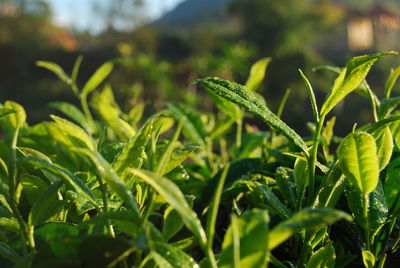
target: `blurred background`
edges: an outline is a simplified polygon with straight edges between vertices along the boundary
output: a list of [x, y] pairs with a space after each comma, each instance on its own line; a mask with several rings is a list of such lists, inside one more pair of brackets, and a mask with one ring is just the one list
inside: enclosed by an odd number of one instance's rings
[[[47, 120], [49, 114], [55, 112], [47, 104], [58, 100], [76, 102], [70, 90], [51, 73], [36, 66], [34, 61], [45, 60], [59, 63], [69, 74], [76, 59], [81, 54], [84, 58], [78, 77], [79, 84], [83, 85], [93, 72], [105, 61], [118, 59], [118, 63], [108, 81], [112, 87], [120, 104], [128, 106], [139, 94], [146, 105], [146, 113], [162, 109], [167, 101], [184, 101], [201, 110], [212, 111], [213, 106], [209, 99], [204, 97], [204, 92], [191, 84], [194, 79], [207, 76], [217, 76], [241, 83], [245, 82], [252, 63], [264, 57], [273, 57], [260, 91], [266, 98], [268, 106], [275, 112], [286, 90], [290, 87], [291, 93], [283, 119], [302, 134], [307, 134], [306, 122], [312, 120], [312, 114], [306, 90], [297, 69], [302, 69], [316, 90], [317, 100], [320, 105], [333, 82], [336, 75], [325, 70], [312, 70], [319, 65], [333, 65], [343, 67], [352, 56], [391, 50], [400, 51], [400, 0], [174, 0], [0, 0], [0, 101], [13, 100], [22, 104], [28, 111], [28, 121], [32, 124], [41, 120]], [[354, 122], [364, 123], [370, 121], [372, 117], [367, 99], [352, 94], [333, 112], [339, 117], [335, 131], [340, 134], [350, 130]], [[376, 64], [367, 79], [376, 94], [382, 98], [385, 80], [392, 69], [400, 65], [399, 57], [391, 56], [383, 59]], [[399, 94], [399, 85], [394, 90], [394, 95]]]

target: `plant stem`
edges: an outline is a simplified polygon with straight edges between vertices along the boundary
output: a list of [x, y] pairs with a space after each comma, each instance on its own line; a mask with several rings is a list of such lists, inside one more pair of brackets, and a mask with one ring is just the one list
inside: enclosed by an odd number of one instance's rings
[[[108, 208], [107, 189], [107, 185], [105, 185], [102, 181], [100, 177], [98, 179], [100, 186], [102, 190], [103, 208], [103, 213], [107, 213], [108, 212]], [[113, 227], [109, 219], [107, 219], [106, 222], [106, 227], [109, 234], [112, 238], [115, 238], [115, 235]]]
[[85, 115], [88, 120], [88, 121], [90, 128], [89, 134], [93, 134], [95, 132], [96, 128], [93, 117], [92, 116], [87, 102], [87, 98], [85, 96], [81, 96], [83, 97], [80, 97], [80, 101], [83, 111]]
[[11, 144], [10, 159], [9, 183], [9, 193], [10, 197], [9, 204], [13, 213], [17, 220], [21, 231], [21, 236], [23, 243], [25, 253], [27, 250], [26, 246], [28, 246], [31, 252], [35, 247], [35, 243], [33, 234], [34, 230], [33, 231], [33, 226], [29, 227], [25, 222], [18, 208], [17, 203], [15, 198], [16, 188], [18, 184], [17, 178], [16, 155], [16, 151], [17, 143], [19, 132], [19, 126], [15, 130]]
[[243, 118], [240, 118], [236, 120], [237, 127], [236, 132], [236, 147], [239, 149], [241, 146], [242, 132], [243, 122]]
[[364, 241], [365, 239], [366, 250], [370, 251], [370, 236], [369, 225], [368, 216], [369, 198], [369, 194], [364, 194], [363, 197], [363, 211], [364, 225]]
[[308, 161], [309, 167], [308, 165], [309, 171], [309, 194], [308, 198], [310, 203], [312, 202], [314, 194], [315, 178], [315, 169], [317, 161], [317, 157], [318, 151], [319, 141], [321, 134], [322, 129], [324, 122], [325, 116], [321, 115], [317, 124], [316, 130], [313, 139], [313, 145], [311, 155], [309, 160]]

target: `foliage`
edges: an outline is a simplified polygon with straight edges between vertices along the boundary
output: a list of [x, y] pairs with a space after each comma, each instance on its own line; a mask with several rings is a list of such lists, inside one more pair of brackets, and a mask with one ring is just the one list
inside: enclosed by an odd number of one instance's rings
[[[76, 79], [82, 59], [78, 57], [71, 74], [55, 63], [40, 61], [38, 65], [51, 71], [60, 78], [77, 98], [80, 107], [64, 102], [56, 102], [51, 106], [63, 113], [63, 117], [51, 115], [51, 120], [29, 126], [25, 109], [16, 102], [6, 101], [0, 105], [0, 125], [3, 132], [0, 145], [0, 262], [2, 267], [231, 267], [263, 267], [268, 265], [280, 267], [381, 267], [394, 264], [399, 257], [399, 234], [400, 199], [398, 190], [399, 140], [397, 102], [388, 89], [382, 101], [373, 93], [365, 78], [373, 62], [394, 52], [353, 58], [339, 74], [321, 109], [317, 105], [312, 87], [306, 76], [302, 73], [313, 108], [314, 118], [311, 138], [301, 137], [281, 119], [286, 97], [276, 113], [267, 107], [265, 99], [256, 92], [264, 77], [269, 59], [263, 59], [252, 65], [247, 87], [219, 78], [202, 78], [194, 82], [206, 89], [219, 111], [215, 114], [199, 111], [187, 104], [168, 103], [167, 108], [145, 119], [141, 103], [135, 103], [129, 112], [124, 112], [116, 102], [110, 85], [104, 83], [113, 70], [115, 62], [109, 61], [100, 66], [82, 87], [78, 86]], [[333, 133], [335, 118], [325, 121], [329, 111], [352, 90], [359, 92], [370, 101], [375, 122], [356, 128], [344, 138], [336, 137]], [[250, 114], [260, 117], [270, 130], [259, 130], [245, 123]], [[391, 74], [388, 84], [395, 85], [398, 76]]]

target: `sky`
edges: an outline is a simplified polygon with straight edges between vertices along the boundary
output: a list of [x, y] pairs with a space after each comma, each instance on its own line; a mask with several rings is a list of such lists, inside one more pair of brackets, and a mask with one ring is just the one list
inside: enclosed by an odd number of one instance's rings
[[[104, 22], [95, 13], [92, 9], [94, 2], [105, 4], [109, 4], [112, 0], [45, 0], [50, 4], [54, 14], [54, 21], [57, 25], [65, 27], [71, 27], [78, 30], [88, 30], [94, 33], [100, 32], [104, 27]], [[161, 16], [165, 12], [171, 9], [184, 0], [144, 0], [146, 5], [146, 9], [151, 19], [155, 19]]]

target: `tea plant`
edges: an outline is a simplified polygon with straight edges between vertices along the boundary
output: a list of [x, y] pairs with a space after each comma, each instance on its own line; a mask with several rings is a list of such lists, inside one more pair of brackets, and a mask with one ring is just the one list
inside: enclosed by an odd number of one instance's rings
[[[399, 258], [399, 167], [400, 117], [396, 109], [400, 102], [399, 97], [390, 97], [400, 73], [400, 67], [392, 71], [387, 81], [384, 98], [380, 100], [373, 92], [365, 79], [373, 63], [393, 52], [352, 58], [344, 68], [323, 67], [339, 74], [320, 109], [317, 104], [311, 84], [301, 71], [313, 110], [312, 138], [305, 139], [280, 119], [289, 91], [284, 97], [277, 113], [272, 113], [256, 90], [263, 79], [270, 59], [263, 59], [254, 64], [245, 86], [217, 78], [198, 79], [194, 82], [206, 90], [220, 112], [216, 114], [197, 111], [182, 103], [168, 103], [166, 109], [142, 121], [144, 105], [137, 102], [125, 113], [116, 102], [111, 87], [107, 84], [99, 91], [116, 63], [108, 62], [101, 66], [80, 90], [77, 79], [82, 58], [78, 58], [70, 75], [54, 62], [38, 62], [39, 66], [49, 69], [68, 85], [79, 101], [79, 108], [69, 103], [59, 102], [50, 104], [67, 118], [51, 115], [52, 120], [29, 126], [24, 108], [15, 102], [7, 101], [0, 106], [0, 125], [3, 131], [0, 147], [0, 260], [2, 267], [261, 267], [269, 265], [280, 267], [375, 267], [394, 266]], [[353, 90], [370, 99], [374, 123], [356, 127], [344, 138], [335, 137], [333, 131], [336, 117], [326, 120], [332, 109]], [[250, 114], [258, 116], [271, 130], [262, 131], [243, 123]]]

